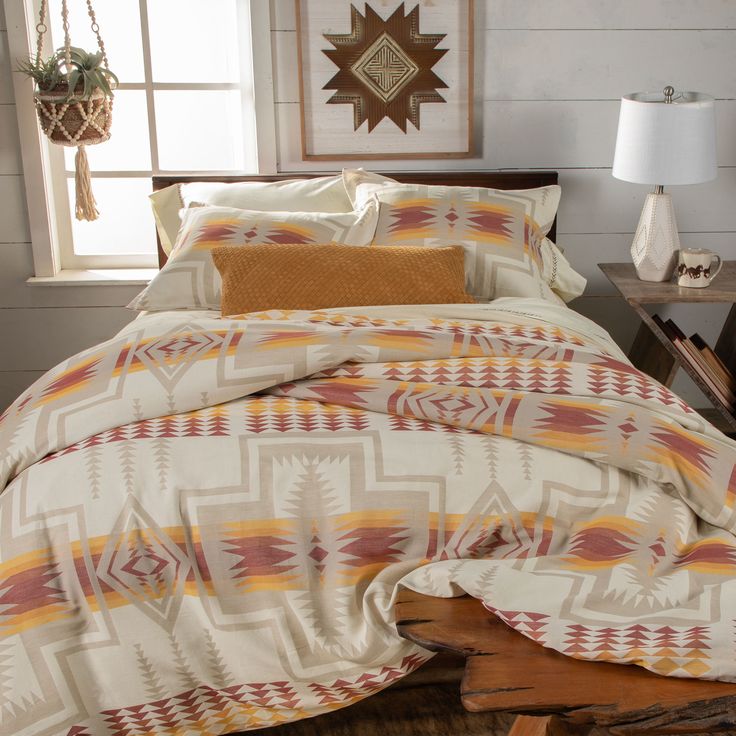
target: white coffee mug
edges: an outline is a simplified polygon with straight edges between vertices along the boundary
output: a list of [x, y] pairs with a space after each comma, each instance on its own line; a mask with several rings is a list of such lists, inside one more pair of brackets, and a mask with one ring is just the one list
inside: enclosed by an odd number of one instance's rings
[[[704, 288], [709, 286], [711, 282], [722, 268], [722, 260], [720, 256], [707, 249], [691, 248], [684, 248], [679, 251], [677, 272], [679, 286], [694, 288]], [[715, 271], [713, 268], [715, 263]]]

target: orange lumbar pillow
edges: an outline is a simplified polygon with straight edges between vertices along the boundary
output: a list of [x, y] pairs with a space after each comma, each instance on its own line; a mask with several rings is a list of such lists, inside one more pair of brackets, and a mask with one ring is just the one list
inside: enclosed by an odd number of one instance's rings
[[303, 244], [265, 244], [241, 246], [222, 246], [212, 251], [212, 258], [222, 278], [222, 315], [229, 315], [273, 309], [317, 309], [335, 307], [412, 304], [469, 303], [474, 301], [464, 290], [464, 250], [459, 246], [432, 248], [403, 246], [367, 247], [331, 244], [325, 245]]

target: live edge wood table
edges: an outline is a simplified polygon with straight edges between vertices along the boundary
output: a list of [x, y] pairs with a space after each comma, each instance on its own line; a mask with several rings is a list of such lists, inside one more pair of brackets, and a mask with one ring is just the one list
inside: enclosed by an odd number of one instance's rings
[[724, 261], [722, 270], [708, 288], [691, 288], [679, 287], [676, 282], [646, 282], [638, 279], [633, 263], [603, 263], [598, 266], [640, 318], [641, 324], [628, 357], [634, 365], [666, 386], [670, 386], [678, 369], [682, 368], [709, 399], [716, 412], [716, 424], [728, 434], [736, 434], [736, 417], [732, 409], [721, 401], [688, 363], [682, 360], [677, 349], [650, 316], [643, 305], [682, 303], [698, 304], [711, 303], [726, 303], [732, 305], [714, 349], [732, 373], [736, 376], [736, 261]]
[[561, 736], [565, 734], [585, 734], [595, 726], [609, 729], [612, 734], [674, 734], [716, 732], [733, 732], [736, 727], [736, 684], [662, 677], [635, 666], [576, 660], [544, 647], [510, 628], [472, 597], [444, 599], [426, 596], [404, 589], [399, 594], [396, 604], [397, 627], [402, 636], [430, 650], [456, 653], [465, 657], [465, 671], [461, 686], [462, 703], [468, 711], [506, 711], [518, 714], [509, 736]]

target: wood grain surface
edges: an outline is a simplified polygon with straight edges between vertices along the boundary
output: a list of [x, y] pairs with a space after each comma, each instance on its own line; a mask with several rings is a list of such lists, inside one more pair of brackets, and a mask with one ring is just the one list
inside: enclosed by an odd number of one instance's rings
[[703, 288], [679, 287], [676, 281], [656, 282], [641, 281], [637, 276], [633, 263], [600, 263], [599, 267], [627, 301], [642, 304], [697, 303], [736, 303], [736, 261], [724, 261], [722, 270], [712, 281], [710, 286]]
[[577, 660], [545, 648], [508, 627], [473, 598], [440, 599], [402, 590], [396, 604], [397, 626], [402, 636], [431, 650], [455, 652], [466, 657], [466, 668], [461, 689], [462, 702], [469, 711], [508, 711], [528, 716], [556, 716], [557, 720], [525, 724], [524, 728], [538, 726], [544, 729], [539, 733], [552, 733], [564, 726], [570, 733], [581, 727], [597, 725], [617, 734], [650, 734], [718, 732], [736, 729], [736, 684], [662, 677], [639, 667]]

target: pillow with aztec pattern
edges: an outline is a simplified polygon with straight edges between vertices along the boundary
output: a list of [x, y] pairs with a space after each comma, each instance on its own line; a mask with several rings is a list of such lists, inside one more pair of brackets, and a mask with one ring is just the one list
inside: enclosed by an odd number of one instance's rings
[[147, 287], [127, 306], [135, 310], [158, 311], [182, 309], [220, 309], [221, 295], [221, 279], [212, 259], [212, 250], [224, 245], [246, 247], [253, 244], [315, 244], [336, 243], [363, 246], [371, 244], [377, 221], [378, 203], [372, 200], [358, 212], [334, 213], [254, 211], [214, 206], [192, 206], [183, 212], [182, 226], [168, 261]]
[[[557, 296], [567, 302], [579, 296], [585, 291], [586, 279], [573, 268], [563, 254], [563, 250], [545, 236], [539, 245], [538, 251], [541, 259], [540, 268], [542, 279]], [[560, 199], [560, 186], [556, 186], [534, 189], [519, 189], [499, 190], [468, 187], [440, 187], [444, 190], [461, 189], [484, 192], [495, 192], [506, 197], [519, 197], [530, 202], [534, 211], [532, 217], [540, 225], [539, 232], [546, 235], [552, 226]], [[376, 193], [392, 186], [413, 188], [415, 184], [401, 184], [393, 179], [359, 169], [343, 169], [343, 178], [348, 193], [354, 206], [361, 207]], [[550, 193], [549, 189], [556, 190]]]
[[466, 290], [478, 300], [488, 300], [505, 296], [540, 297], [556, 303], [560, 302], [544, 276], [543, 242], [552, 225], [562, 190], [556, 185], [527, 190], [499, 190], [471, 187], [406, 184], [389, 185], [359, 184], [356, 193], [356, 205], [375, 200], [380, 206], [377, 225], [373, 241], [375, 245], [406, 245], [434, 247], [458, 244], [465, 248]]

